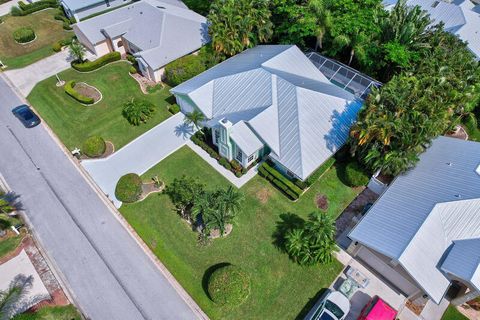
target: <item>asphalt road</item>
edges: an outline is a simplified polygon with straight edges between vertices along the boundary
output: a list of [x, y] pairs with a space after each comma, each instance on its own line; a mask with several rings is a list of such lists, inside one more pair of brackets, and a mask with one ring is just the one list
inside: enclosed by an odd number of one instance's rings
[[51, 137], [43, 126], [27, 129], [12, 115], [11, 109], [22, 103], [0, 75], [0, 171], [9, 185], [19, 196], [28, 217], [42, 245], [69, 287], [74, 299], [88, 318], [97, 320], [174, 319], [195, 319], [196, 315], [102, 201]]

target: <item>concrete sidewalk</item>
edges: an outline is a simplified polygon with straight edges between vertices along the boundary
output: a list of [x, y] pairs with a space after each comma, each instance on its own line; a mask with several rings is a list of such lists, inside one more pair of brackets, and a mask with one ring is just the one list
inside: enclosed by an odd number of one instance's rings
[[178, 113], [158, 125], [137, 138], [107, 158], [101, 159], [86, 160], [82, 161], [82, 166], [86, 169], [93, 179], [102, 190], [113, 202], [117, 208], [121, 206], [121, 202], [115, 198], [115, 188], [120, 177], [128, 173], [134, 173], [141, 175], [147, 171], [169, 155], [187, 143], [194, 129], [184, 124], [184, 114]]

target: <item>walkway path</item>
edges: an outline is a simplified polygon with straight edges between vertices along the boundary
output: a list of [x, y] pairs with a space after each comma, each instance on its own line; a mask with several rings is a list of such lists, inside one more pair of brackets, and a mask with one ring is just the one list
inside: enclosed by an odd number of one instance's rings
[[[4, 72], [22, 94], [22, 95], [27, 96], [37, 83], [58, 73], [69, 68], [70, 68], [71, 59], [68, 48], [64, 50], [32, 64], [23, 68], [19, 69], [8, 70]], [[87, 59], [95, 57], [90, 54], [87, 54]]]
[[207, 162], [218, 172], [238, 188], [240, 188], [253, 178], [258, 172], [258, 165], [252, 168], [244, 175], [239, 178], [234, 175], [231, 171], [226, 169], [218, 163], [218, 161], [210, 156], [207, 152], [200, 147], [195, 144], [190, 140], [186, 143], [190, 148]]
[[0, 5], [0, 17], [5, 15], [9, 14], [12, 7], [17, 5], [19, 1], [17, 0], [11, 0], [13, 1], [9, 1]]
[[82, 164], [105, 194], [112, 200], [117, 208], [121, 206], [121, 202], [116, 199], [114, 194], [116, 185], [120, 177], [128, 173], [135, 173], [140, 175], [144, 173], [159, 162], [184, 145], [185, 145], [193, 131], [191, 127], [184, 125], [183, 121], [184, 117], [183, 113], [178, 113], [134, 140], [107, 158], [82, 161]]

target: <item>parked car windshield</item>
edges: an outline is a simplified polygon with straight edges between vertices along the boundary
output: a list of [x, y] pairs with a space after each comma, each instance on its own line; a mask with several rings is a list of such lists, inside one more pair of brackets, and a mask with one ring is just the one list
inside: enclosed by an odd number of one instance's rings
[[27, 108], [19, 110], [19, 113], [22, 118], [26, 120], [29, 120], [33, 118], [33, 113], [28, 109]]
[[332, 302], [328, 300], [327, 300], [325, 304], [325, 308], [331, 312], [333, 314], [339, 319], [343, 317], [344, 316], [344, 312], [335, 304]]

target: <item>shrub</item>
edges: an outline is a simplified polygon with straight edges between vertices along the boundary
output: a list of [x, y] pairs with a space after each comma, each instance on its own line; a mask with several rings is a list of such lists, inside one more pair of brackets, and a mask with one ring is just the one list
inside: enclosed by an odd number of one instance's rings
[[36, 36], [35, 37], [35, 32], [29, 27], [23, 27], [18, 29], [13, 32], [13, 36], [16, 42], [21, 43], [26, 43], [34, 40]]
[[94, 99], [91, 97], [87, 97], [80, 94], [74, 89], [76, 83], [75, 82], [71, 80], [72, 81], [69, 81], [65, 84], [64, 89], [67, 94], [81, 103], [86, 104], [92, 104], [94, 103]]
[[71, 26], [69, 21], [67, 20], [68, 21], [64, 21], [63, 25], [63, 29], [69, 31], [73, 29]]
[[219, 164], [223, 166], [225, 169], [230, 170], [233, 168], [231, 166], [227, 159], [222, 157], [223, 158], [220, 158], [218, 162], [219, 162]]
[[168, 110], [171, 112], [169, 113], [176, 114], [180, 112], [180, 107], [176, 104], [172, 104], [174, 105], [170, 105]]
[[347, 164], [344, 170], [344, 181], [348, 186], [353, 187], [362, 186], [366, 185], [369, 181], [369, 177], [364, 170], [357, 161], [351, 161], [351, 162]]
[[16, 6], [12, 6], [10, 10], [10, 14], [13, 16], [22, 16], [23, 14], [22, 10], [18, 7]]
[[59, 42], [57, 42], [53, 44], [52, 47], [53, 51], [56, 52], [60, 52], [62, 48], [62, 44]]
[[115, 195], [117, 199], [123, 202], [130, 203], [137, 201], [140, 197], [142, 193], [142, 180], [138, 175], [133, 173], [129, 173], [121, 177], [118, 182], [115, 189]]
[[103, 155], [106, 149], [106, 145], [104, 139], [99, 136], [92, 136], [85, 140], [85, 141], [83, 145], [82, 152], [87, 155], [87, 156], [92, 158], [97, 157]]
[[172, 86], [176, 86], [185, 81], [190, 79], [197, 75], [206, 70], [206, 68], [203, 62], [202, 58], [197, 55], [189, 55], [182, 58], [176, 60], [172, 62], [165, 67], [165, 73], [166, 81]]
[[133, 55], [129, 54], [127, 54], [126, 58], [129, 62], [133, 64], [137, 63], [136, 59]]
[[55, 1], [51, 0], [42, 0], [40, 1], [39, 1], [28, 4], [22, 3], [24, 2], [19, 3], [19, 7], [15, 6], [11, 8], [11, 15], [14, 16], [24, 16], [44, 9], [49, 8], [57, 8], [58, 4], [56, 0]]
[[109, 63], [120, 60], [122, 55], [118, 52], [111, 52], [93, 61], [88, 61], [81, 63], [72, 63], [72, 67], [78, 71], [83, 72], [87, 72], [95, 70]]
[[265, 161], [262, 165], [267, 172], [272, 175], [277, 179], [289, 189], [298, 196], [300, 196], [303, 192], [303, 190], [298, 187], [282, 174], [279, 172], [274, 168], [267, 163]]
[[287, 185], [286, 185], [265, 169], [264, 165], [262, 164], [258, 169], [258, 173], [269, 181], [292, 200], [296, 200], [299, 198], [299, 194], [297, 194], [290, 189], [289, 189]]
[[212, 301], [220, 305], [237, 306], [243, 303], [248, 297], [250, 293], [250, 277], [242, 270], [238, 267], [233, 265], [228, 265], [214, 271], [208, 280], [208, 292]]
[[232, 160], [230, 163], [232, 168], [237, 172], [241, 172], [242, 168], [241, 164], [237, 161], [236, 160]]
[[20, 9], [24, 10], [28, 7], [27, 6], [23, 1], [19, 1], [18, 4], [18, 5], [20, 8]]
[[155, 111], [155, 107], [150, 103], [146, 101], [142, 100], [132, 100], [132, 101], [125, 103], [123, 109], [123, 114], [130, 124], [137, 126], [141, 123], [145, 123], [151, 117]]
[[133, 66], [132, 65], [129, 69], [129, 73], [132, 74], [136, 74], [138, 72], [137, 69]]
[[477, 130], [478, 130], [478, 122], [474, 114], [472, 113], [468, 113], [464, 119], [465, 120], [463, 120], [466, 127], [469, 132], [473, 132]]

